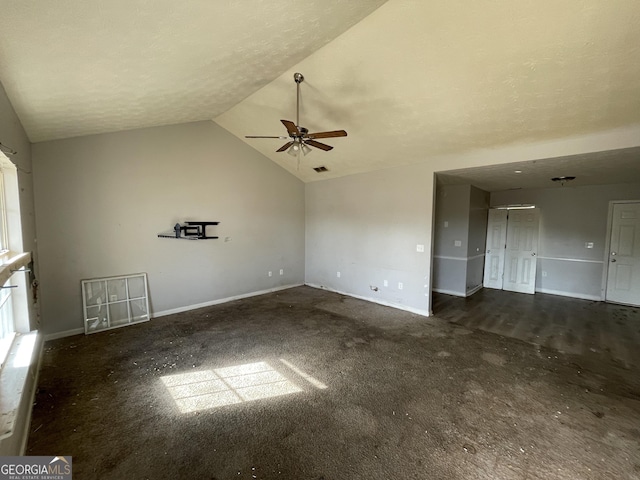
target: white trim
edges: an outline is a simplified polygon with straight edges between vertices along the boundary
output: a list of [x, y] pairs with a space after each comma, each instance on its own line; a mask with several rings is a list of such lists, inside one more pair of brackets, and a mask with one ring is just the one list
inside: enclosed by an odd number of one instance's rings
[[80, 334], [84, 334], [85, 332], [84, 328], [78, 328], [54, 333], [46, 334], [44, 337], [44, 341], [54, 340], [56, 339], [63, 338]]
[[447, 256], [437, 255], [433, 255], [433, 259], [434, 258], [445, 260], [466, 261], [474, 260], [480, 258], [485, 257], [485, 253], [484, 253], [473, 256], [467, 257], [457, 257]]
[[472, 295], [477, 292], [483, 288], [483, 285], [481, 284], [479, 285], [477, 285], [477, 286], [467, 290], [466, 295], [467, 297]]
[[0, 265], [0, 286], [5, 284], [16, 270], [23, 268], [25, 268], [32, 259], [30, 252], [18, 253], [17, 252], [5, 251], [2, 255], [2, 262]]
[[306, 286], [323, 290], [329, 291], [354, 298], [394, 308], [427, 317], [433, 315], [428, 310], [415, 308], [370, 297], [361, 296], [327, 287], [322, 285], [318, 285], [309, 283], [305, 283]]
[[39, 379], [39, 374], [41, 369], [43, 357], [42, 353], [44, 345], [44, 340], [37, 342], [37, 363], [33, 375], [33, 382], [28, 404], [26, 420], [24, 426], [20, 451], [20, 456], [26, 455], [27, 447], [30, 434], [30, 429], [32, 416], [36, 393], [38, 389]]
[[598, 260], [593, 260], [574, 258], [552, 257], [539, 256], [536, 258], [544, 260], [561, 261], [578, 262], [587, 263], [602, 264], [605, 262]]
[[436, 288], [432, 288], [432, 292], [433, 292], [450, 295], [462, 297], [466, 297], [466, 293], [464, 292], [455, 291], [451, 290]]
[[[173, 314], [180, 313], [204, 307], [225, 303], [236, 300], [256, 296], [296, 287], [304, 285], [300, 283], [301, 284], [293, 284], [255, 292], [253, 292], [197, 304], [180, 307], [173, 309], [156, 312], [151, 312], [151, 319]], [[52, 333], [45, 335], [44, 340], [47, 341], [85, 333], [84, 328], [77, 328], [60, 332]]]
[[574, 298], [586, 300], [599, 301], [604, 300], [600, 296], [583, 294], [571, 292], [561, 291], [543, 288], [536, 288], [535, 291], [536, 293], [540, 293], [561, 296]]
[[[43, 343], [37, 330], [17, 336], [10, 353], [12, 358], [0, 372], [0, 383], [2, 387], [2, 394], [0, 398], [0, 408], [2, 416], [2, 430], [0, 437], [3, 443], [8, 442], [3, 447], [3, 455], [25, 455], [29, 434], [32, 410], [41, 364]], [[33, 342], [31, 351], [24, 349], [30, 347], [31, 340]], [[22, 417], [24, 414], [24, 422], [17, 423]], [[19, 361], [20, 365], [15, 365], [16, 357]], [[29, 353], [28, 357], [23, 358], [25, 353]]]
[[156, 318], [197, 309], [220, 304], [241, 299], [262, 295], [292, 288], [301, 286], [304, 284], [292, 284], [254, 292], [233, 296], [192, 305], [156, 312], [152, 312], [151, 318]]

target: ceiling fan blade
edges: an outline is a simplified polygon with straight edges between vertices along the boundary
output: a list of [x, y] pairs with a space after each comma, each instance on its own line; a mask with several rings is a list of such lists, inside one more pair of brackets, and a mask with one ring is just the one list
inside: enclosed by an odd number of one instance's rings
[[305, 138], [313, 139], [318, 138], [324, 138], [343, 137], [347, 136], [347, 132], [344, 130], [337, 130], [333, 131], [322, 132], [310, 133], [306, 135], [305, 134]]
[[263, 138], [282, 139], [286, 139], [290, 137], [282, 136], [245, 136], [245, 138]]
[[296, 136], [300, 135], [300, 133], [297, 126], [296, 126], [294, 122], [287, 120], [281, 120], [282, 124], [283, 123], [287, 130], [290, 136]]
[[284, 145], [277, 150], [275, 151], [277, 152], [281, 152], [286, 150], [290, 148], [294, 143], [292, 140], [291, 142], [289, 142]]
[[304, 143], [311, 146], [318, 148], [325, 151], [328, 151], [333, 149], [333, 147], [316, 141], [311, 139], [305, 139]]

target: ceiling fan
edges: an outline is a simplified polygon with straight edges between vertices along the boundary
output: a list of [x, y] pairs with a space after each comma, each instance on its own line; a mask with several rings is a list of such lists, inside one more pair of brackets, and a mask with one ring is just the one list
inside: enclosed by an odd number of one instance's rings
[[290, 138], [291, 140], [275, 151], [280, 152], [287, 151], [288, 154], [299, 157], [300, 151], [304, 156], [311, 151], [311, 146], [326, 151], [333, 149], [332, 146], [316, 141], [318, 139], [348, 136], [346, 130], [338, 130], [322, 132], [309, 133], [308, 129], [300, 126], [299, 117], [300, 89], [300, 85], [304, 80], [304, 76], [300, 73], [295, 73], [294, 77], [297, 87], [296, 118], [296, 122], [285, 120], [280, 120], [288, 131], [288, 136], [247, 136], [244, 138], [270, 138], [285, 139]]

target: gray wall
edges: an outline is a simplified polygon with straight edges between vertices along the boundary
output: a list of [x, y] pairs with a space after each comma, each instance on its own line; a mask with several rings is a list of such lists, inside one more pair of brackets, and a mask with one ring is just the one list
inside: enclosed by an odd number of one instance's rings
[[[491, 206], [524, 203], [535, 204], [540, 210], [540, 228], [536, 287], [536, 291], [596, 300], [604, 299], [603, 281], [609, 203], [613, 200], [640, 200], [640, 184], [612, 185], [575, 187], [568, 186], [543, 189], [513, 190], [491, 194]], [[592, 242], [595, 246], [591, 249], [584, 247], [587, 242]]]
[[[49, 334], [83, 329], [80, 279], [144, 272], [149, 274], [149, 291], [152, 311], [157, 315], [183, 310], [193, 306], [304, 282], [304, 184], [214, 123], [208, 121], [188, 124], [144, 129], [33, 144], [34, 174], [41, 277], [43, 330]], [[175, 223], [188, 220], [221, 221], [210, 233], [220, 235], [219, 240], [189, 241], [156, 238], [159, 232], [170, 230]]]
[[[433, 174], [423, 165], [390, 169], [306, 184], [306, 283], [424, 314], [428, 313], [431, 212]], [[425, 252], [417, 253], [417, 245], [425, 245]], [[383, 286], [386, 279], [388, 286]]]
[[488, 212], [490, 197], [489, 193], [471, 185], [470, 192], [469, 217], [469, 230], [467, 255], [466, 294], [468, 295], [480, 289], [483, 283], [484, 267], [484, 262], [486, 247], [486, 239]]
[[[523, 161], [564, 156], [638, 146], [640, 139], [640, 126], [632, 126], [609, 131], [533, 143], [512, 145], [452, 155], [444, 155], [426, 158], [418, 164], [312, 183], [306, 185], [306, 282], [402, 308], [409, 308], [422, 313], [429, 313], [431, 309], [432, 234], [434, 229], [435, 173], [480, 166], [511, 163], [516, 159]], [[415, 254], [415, 244], [424, 242], [425, 254]], [[400, 291], [392, 278], [396, 278], [410, 287]], [[340, 268], [351, 273], [348, 277], [336, 278], [336, 273]], [[379, 287], [384, 279], [388, 279], [389, 287]], [[378, 286], [378, 291], [371, 290], [370, 285]]]
[[[433, 290], [444, 293], [465, 296], [466, 292], [467, 260], [469, 247], [469, 230], [471, 185], [445, 185], [437, 187], [436, 192], [434, 236]], [[460, 243], [456, 247], [456, 242]]]
[[[434, 237], [433, 291], [461, 296], [467, 296], [477, 291], [482, 284], [483, 275], [489, 193], [470, 185], [439, 185], [436, 190]], [[460, 246], [456, 246], [456, 241], [460, 242]]]
[[22, 235], [22, 247], [24, 251], [29, 251], [37, 258], [35, 249], [36, 241], [36, 232], [31, 151], [31, 145], [27, 136], [5, 93], [4, 89], [0, 83], [0, 142], [18, 152], [17, 154], [9, 157], [12, 162], [17, 166], [20, 202]]

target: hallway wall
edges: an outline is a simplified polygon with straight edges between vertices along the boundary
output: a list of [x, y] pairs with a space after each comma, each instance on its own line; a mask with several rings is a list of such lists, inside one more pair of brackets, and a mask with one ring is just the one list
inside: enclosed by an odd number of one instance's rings
[[[605, 251], [609, 202], [615, 200], [640, 200], [640, 184], [621, 184], [574, 187], [569, 186], [540, 189], [512, 190], [492, 193], [490, 199], [491, 207], [510, 204], [535, 204], [540, 210], [540, 225], [536, 291], [593, 300], [604, 300], [604, 267], [608, 252]], [[593, 248], [587, 248], [588, 243], [593, 243]]]

